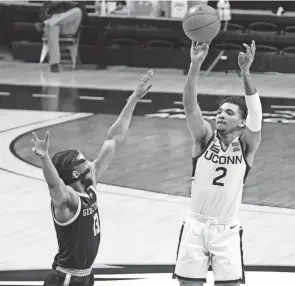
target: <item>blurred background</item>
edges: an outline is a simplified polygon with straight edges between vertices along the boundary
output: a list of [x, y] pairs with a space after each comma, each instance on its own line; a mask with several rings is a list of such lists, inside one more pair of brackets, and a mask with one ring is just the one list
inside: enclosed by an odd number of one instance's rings
[[[79, 50], [79, 62], [84, 65], [95, 65], [100, 68], [120, 65], [136, 67], [170, 68], [187, 69], [189, 62], [189, 51], [190, 41], [184, 34], [182, 30], [181, 19], [189, 8], [200, 2], [206, 3], [219, 11], [222, 22], [222, 29], [211, 45], [211, 50], [203, 67], [206, 71], [220, 52], [224, 50], [224, 55], [214, 66], [214, 70], [236, 70], [236, 55], [241, 49], [242, 42], [248, 42], [254, 39], [257, 45], [257, 53], [253, 67], [253, 71], [266, 72], [274, 71], [287, 73], [294, 72], [295, 46], [294, 38], [295, 30], [294, 20], [295, 14], [295, 1], [189, 1], [183, 0], [155, 1], [106, 1], [83, 1], [86, 13], [80, 27]], [[27, 62], [39, 62], [42, 46], [42, 32], [36, 30], [33, 23], [40, 22], [40, 13], [43, 1], [0, 1], [0, 41], [2, 57], [9, 55], [15, 60], [19, 60]]]

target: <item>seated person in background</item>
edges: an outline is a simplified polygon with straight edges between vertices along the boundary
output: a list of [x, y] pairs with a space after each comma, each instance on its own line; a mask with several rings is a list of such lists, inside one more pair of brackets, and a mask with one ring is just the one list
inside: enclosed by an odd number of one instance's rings
[[102, 0], [96, 0], [95, 3], [95, 11], [96, 15], [105, 15], [110, 14], [125, 15], [129, 15], [129, 10], [127, 6], [126, 1], [105, 1], [103, 4]]
[[284, 14], [285, 13], [285, 9], [284, 9], [285, 7], [283, 6], [286, 6], [282, 4], [285, 4], [281, 1], [273, 1], [275, 2], [271, 2], [271, 6], [272, 12], [273, 14], [277, 14], [277, 16], [280, 16]]
[[75, 35], [77, 32], [81, 23], [83, 17], [84, 21], [87, 17], [85, 2], [81, 1], [73, 2], [75, 1], [44, 1], [43, 7], [41, 9], [41, 13], [40, 17], [41, 23], [37, 23], [36, 27], [38, 31], [43, 31], [48, 40], [49, 57], [50, 69], [53, 72], [59, 72], [60, 55], [59, 38], [60, 34], [65, 35]]
[[126, 1], [116, 1], [116, 7], [112, 12], [111, 10], [110, 14], [121, 15], [129, 15], [130, 13], [130, 12], [127, 6]]

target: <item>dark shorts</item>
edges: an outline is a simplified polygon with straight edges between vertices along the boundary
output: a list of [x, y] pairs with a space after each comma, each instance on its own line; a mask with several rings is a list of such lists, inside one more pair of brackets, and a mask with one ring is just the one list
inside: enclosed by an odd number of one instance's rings
[[79, 277], [81, 276], [75, 276], [71, 275], [70, 279], [68, 284], [68, 279], [66, 279], [66, 274], [56, 270], [52, 270], [45, 280], [43, 285], [46, 286], [93, 286], [94, 284], [94, 276], [91, 272], [91, 275]]

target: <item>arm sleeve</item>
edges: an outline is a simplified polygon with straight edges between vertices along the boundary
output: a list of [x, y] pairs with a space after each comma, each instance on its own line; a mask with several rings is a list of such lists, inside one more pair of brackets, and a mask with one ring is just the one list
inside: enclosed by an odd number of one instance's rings
[[245, 98], [246, 103], [248, 111], [248, 114], [246, 120], [246, 125], [249, 129], [249, 130], [253, 132], [257, 132], [261, 130], [262, 122], [262, 107], [260, 99], [258, 92], [257, 92], [253, 95], [247, 95]]

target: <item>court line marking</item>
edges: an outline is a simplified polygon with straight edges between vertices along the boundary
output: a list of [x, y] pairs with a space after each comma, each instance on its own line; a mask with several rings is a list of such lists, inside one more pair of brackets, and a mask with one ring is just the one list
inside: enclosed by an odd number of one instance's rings
[[[137, 190], [115, 186], [105, 185], [100, 185], [106, 188], [100, 188], [101, 191], [105, 193], [108, 188], [111, 192], [116, 194], [124, 192], [123, 190], [124, 188], [126, 192], [130, 197], [134, 197], [136, 191], [139, 197], [155, 200], [155, 193], [142, 190]], [[13, 130], [9, 132], [3, 133], [1, 137], [5, 137], [5, 138], [8, 147], [12, 138], [15, 138], [15, 135], [22, 134], [27, 131], [28, 133], [28, 129], [35, 129], [34, 126], [24, 127], [19, 129]], [[186, 197], [186, 198], [175, 196], [167, 194], [157, 194], [157, 198], [167, 199], [169, 201], [176, 202], [180, 199], [184, 201], [190, 202], [190, 198]], [[267, 210], [271, 213], [281, 213], [283, 209], [279, 208], [267, 207], [256, 206], [252, 206], [252, 212], [258, 209], [258, 212], [264, 212]], [[30, 173], [34, 176], [43, 178], [41, 169], [35, 167], [29, 166], [32, 167]], [[72, 119], [64, 120], [58, 123], [66, 122], [70, 120], [74, 120], [80, 118], [87, 117], [83, 115], [77, 118], [73, 115]], [[36, 124], [39, 128], [43, 128], [49, 125], [44, 123], [42, 124]], [[286, 215], [293, 215], [289, 212], [295, 211], [288, 209]], [[0, 144], [2, 151], [6, 151], [3, 148], [6, 144]], [[6, 162], [5, 157], [3, 162], [0, 157], [0, 163]], [[14, 158], [14, 163], [21, 160]], [[23, 162], [22, 163], [28, 167], [28, 164]], [[53, 119], [51, 123], [57, 121]], [[19, 170], [18, 166], [15, 167]], [[4, 141], [0, 140], [1, 143]], [[263, 210], [261, 211], [261, 207]], [[274, 212], [274, 208], [276, 211]], [[21, 172], [21, 167], [20, 170]]]
[[[99, 193], [102, 192], [106, 194], [110, 194], [118, 196], [129, 197], [149, 200], [154, 201], [164, 201], [168, 203], [184, 204], [188, 205], [190, 202], [190, 197], [178, 196], [170, 194], [160, 193], [153, 192], [140, 189], [130, 188], [115, 185], [99, 183], [97, 185], [97, 189], [99, 189]], [[257, 213], [265, 213], [285, 215], [291, 216], [295, 216], [295, 210], [293, 209], [275, 207], [255, 205], [249, 204], [241, 204], [240, 211], [249, 211]], [[0, 167], [0, 170], [16, 175], [24, 177], [30, 179], [44, 182], [45, 184], [45, 179], [41, 177], [42, 175], [41, 173], [36, 176], [32, 176], [10, 170]], [[32, 165], [29, 165], [37, 169], [41, 172], [41, 169]]]
[[[34, 178], [37, 180], [44, 180], [43, 174], [41, 169], [24, 161], [17, 158], [9, 151], [9, 147], [12, 141], [19, 136], [23, 135], [25, 133], [38, 129], [70, 121], [72, 120], [85, 118], [94, 115], [90, 113], [78, 113], [70, 115], [69, 118], [58, 118], [43, 122], [37, 122], [28, 126], [24, 126], [20, 128], [5, 132], [1, 134], [2, 149], [6, 144], [6, 149], [0, 150], [3, 155], [0, 159], [0, 168], [5, 171], [15, 173], [15, 169], [20, 170], [16, 173], [23, 176]], [[134, 197], [138, 197], [148, 199], [166, 201], [177, 203], [188, 204], [191, 198], [174, 195], [152, 192], [139, 189], [103, 184], [99, 183], [98, 186], [101, 191], [105, 193]], [[295, 215], [295, 209], [280, 208], [276, 207], [242, 204], [240, 210], [250, 211], [254, 212], [290, 215]]]
[[0, 91], [0, 96], [10, 96], [10, 92], [4, 92]]
[[[136, 273], [132, 274], [118, 274], [98, 275], [94, 275], [95, 281], [95, 285], [100, 285], [102, 282], [105, 285], [136, 285], [140, 286], [163, 285], [171, 286], [174, 285], [178, 285], [177, 280], [172, 279], [171, 273]], [[252, 272], [248, 271], [246, 278], [246, 284], [253, 286], [263, 285], [276, 286], [278, 282], [282, 283], [287, 286], [292, 285], [295, 275], [294, 273], [278, 272]], [[0, 285], [12, 286], [16, 286], [29, 285], [27, 286], [43, 285], [44, 281], [0, 281]], [[208, 271], [207, 279], [207, 283], [203, 284], [209, 286], [214, 281], [213, 274]]]
[[41, 281], [0, 281], [0, 285], [7, 286], [15, 286], [13, 285], [17, 286], [30, 285], [28, 286], [42, 285], [45, 283]]
[[103, 97], [99, 97], [85, 96], [79, 96], [79, 99], [84, 100], [93, 100], [102, 101], [106, 99]]
[[[131, 94], [138, 83], [138, 74], [145, 74], [147, 70], [146, 68], [129, 67], [110, 67], [106, 70], [95, 71], [91, 70], [86, 70], [80, 71], [74, 75], [71, 73], [64, 73], [63, 80], [59, 80], [59, 88], [73, 88], [73, 80], [78, 80], [80, 89], [110, 90], [110, 82], [105, 82], [105, 78], [113, 77], [113, 81], [122, 81], [127, 77], [129, 82], [116, 86], [112, 86], [111, 90], [127, 91]], [[29, 70], [31, 76], [27, 80], [25, 84], [27, 86], [42, 86], [42, 83], [49, 87], [53, 86], [56, 87], [56, 79], [55, 75], [46, 71], [40, 70], [40, 63], [9, 63], [9, 70], [16, 69], [22, 69]], [[169, 69], [153, 68], [155, 74], [157, 74], [158, 81], [165, 80], [163, 81], [179, 80], [184, 83], [186, 78], [183, 74], [181, 70]], [[211, 88], [201, 86], [199, 94], [202, 95], [207, 94], [210, 96], [245, 96], [242, 87], [238, 93], [228, 92], [225, 90], [220, 90], [218, 95], [214, 94]], [[150, 91], [152, 92], [169, 94], [182, 94], [183, 90], [183, 86], [174, 85], [173, 88], [162, 87], [156, 84], [154, 84]], [[86, 82], [79, 82], [79, 77], [93, 76], [94, 71], [98, 76], [98, 80], [92, 83]], [[11, 83], [9, 78], [0, 78], [0, 84], [5, 85], [23, 86], [24, 84], [20, 81]], [[272, 93], [271, 98], [281, 98], [294, 99], [294, 95], [287, 94], [283, 97], [276, 96], [276, 93]], [[220, 77], [220, 72], [212, 72], [211, 76], [211, 80], [213, 80]], [[226, 77], [236, 81], [236, 73], [229, 73]], [[293, 74], [284, 74], [285, 80], [293, 80]], [[261, 92], [260, 97], [269, 97], [269, 92]], [[271, 73], [268, 80], [277, 79], [276, 74]], [[254, 75], [260, 79], [265, 77], [265, 75], [260, 75], [259, 73]], [[200, 76], [202, 80], [207, 81], [206, 77], [202, 73]], [[99, 77], [101, 73], [103, 75], [101, 80]], [[42, 77], [44, 78], [44, 82], [42, 82]]]
[[[137, 101], [140, 103], [152, 103], [152, 100], [150, 99], [138, 99]], [[128, 98], [125, 100], [127, 101], [130, 99]]]
[[138, 102], [143, 103], [152, 103], [152, 100], [150, 99], [139, 99]]
[[289, 105], [271, 105], [271, 108], [286, 109], [290, 109], [288, 108], [292, 109], [295, 109], [295, 106], [293, 105], [287, 106]]
[[32, 97], [41, 98], [57, 98], [57, 95], [53, 94], [32, 94]]
[[[46, 119], [38, 121], [31, 123], [26, 124], [17, 126], [15, 127], [7, 128], [9, 129], [0, 130], [0, 134], [5, 132], [21, 128], [27, 126], [33, 125], [37, 123], [49, 122], [53, 119], [51, 117], [50, 119]], [[75, 113], [66, 113], [68, 114], [64, 114], [57, 117], [54, 119], [67, 117], [70, 116], [71, 116]]]
[[183, 105], [183, 102], [181, 101], [174, 101], [173, 104], [178, 105]]

